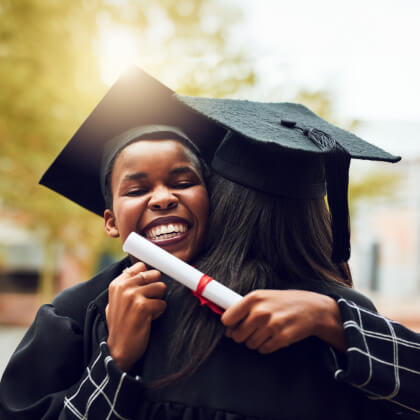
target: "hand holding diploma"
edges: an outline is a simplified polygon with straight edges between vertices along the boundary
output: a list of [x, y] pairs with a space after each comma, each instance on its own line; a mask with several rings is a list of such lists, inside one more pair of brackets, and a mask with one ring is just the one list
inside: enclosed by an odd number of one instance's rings
[[[109, 333], [107, 342], [111, 355], [118, 366], [124, 371], [129, 371], [135, 362], [142, 357], [148, 345], [152, 321], [162, 315], [166, 308], [166, 303], [163, 298], [166, 288], [166, 284], [160, 281], [160, 271], [177, 280], [194, 291], [196, 291], [201, 279], [210, 279], [198, 270], [194, 268], [135, 233], [131, 233], [128, 237], [123, 246], [124, 251], [134, 256], [141, 261], [124, 270], [121, 274], [111, 282], [108, 290], [109, 302], [106, 308], [106, 317]], [[228, 308], [241, 300], [241, 296], [216, 281], [213, 280], [204, 285], [202, 295], [224, 309]], [[147, 270], [145, 263], [159, 270]]]
[[166, 303], [163, 299], [166, 288], [166, 284], [160, 281], [161, 275], [157, 270], [147, 270], [144, 263], [138, 262], [125, 270], [110, 283], [108, 291], [108, 304], [106, 308], [106, 318], [109, 334], [107, 342], [110, 352], [115, 362], [122, 370], [127, 372], [144, 353], [148, 345], [152, 321], [160, 316], [166, 310]]
[[[164, 273], [181, 283], [195, 292], [199, 286], [201, 281], [207, 277], [198, 270], [142, 237], [133, 231], [127, 238], [123, 246], [123, 250], [138, 259]], [[206, 285], [201, 293], [203, 297], [221, 308], [226, 309], [240, 301], [243, 297], [215, 280], [212, 280]]]
[[[337, 306], [334, 300], [326, 296], [313, 292], [298, 290], [256, 290], [249, 293], [243, 298], [235, 292], [212, 279], [205, 287], [202, 296], [227, 311], [222, 315], [221, 321], [227, 328], [226, 335], [238, 343], [243, 343], [249, 348], [264, 354], [273, 352], [310, 336], [317, 336], [340, 350], [345, 348], [344, 334]], [[122, 247], [125, 251], [176, 280], [192, 290], [195, 291], [205, 275], [198, 270], [155, 245], [146, 239], [135, 233], [131, 233]]]
[[221, 322], [226, 326], [226, 335], [238, 343], [244, 343], [249, 349], [256, 350], [263, 354], [271, 353], [310, 336], [316, 336], [338, 349], [344, 351], [346, 347], [344, 332], [339, 310], [335, 300], [325, 295], [303, 290], [255, 290], [246, 295], [238, 304], [228, 309], [221, 318]]

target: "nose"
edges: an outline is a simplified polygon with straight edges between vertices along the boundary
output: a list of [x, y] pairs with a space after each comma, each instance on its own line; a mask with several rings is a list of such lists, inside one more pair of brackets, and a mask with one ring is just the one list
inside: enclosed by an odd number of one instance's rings
[[163, 186], [160, 186], [153, 191], [153, 194], [148, 204], [150, 209], [155, 210], [166, 210], [176, 208], [178, 205], [178, 198], [167, 188]]

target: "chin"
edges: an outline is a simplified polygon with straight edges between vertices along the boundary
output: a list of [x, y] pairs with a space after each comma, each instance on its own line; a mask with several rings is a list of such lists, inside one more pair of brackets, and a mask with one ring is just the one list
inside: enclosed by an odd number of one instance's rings
[[178, 258], [185, 262], [188, 262], [189, 260], [188, 255], [184, 254], [186, 253], [180, 252], [174, 252], [173, 255]]
[[172, 253], [175, 256], [183, 261], [188, 263], [188, 262], [192, 260], [193, 256], [192, 253], [189, 252], [184, 250], [179, 250], [181, 251], [176, 251]]

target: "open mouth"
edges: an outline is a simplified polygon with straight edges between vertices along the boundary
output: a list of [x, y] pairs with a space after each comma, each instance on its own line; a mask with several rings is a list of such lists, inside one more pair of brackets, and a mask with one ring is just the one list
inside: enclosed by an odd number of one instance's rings
[[164, 224], [153, 227], [149, 230], [145, 232], [146, 238], [154, 240], [164, 239], [168, 239], [173, 238], [179, 235], [188, 231], [188, 225], [183, 223], [171, 223], [169, 224]]
[[158, 245], [163, 246], [172, 244], [182, 240], [188, 235], [191, 225], [188, 221], [178, 217], [165, 217], [163, 218], [159, 218], [148, 224], [143, 230], [143, 236]]

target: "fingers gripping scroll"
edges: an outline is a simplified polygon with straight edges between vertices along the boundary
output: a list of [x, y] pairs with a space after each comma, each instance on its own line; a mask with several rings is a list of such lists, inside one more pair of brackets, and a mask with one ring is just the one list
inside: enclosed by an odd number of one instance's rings
[[139, 262], [124, 270], [121, 275], [114, 279], [109, 286], [109, 301], [106, 312], [109, 335], [107, 343], [111, 354], [118, 366], [123, 370], [128, 371], [132, 366], [144, 353], [148, 344], [152, 320], [157, 318], [166, 310], [166, 303], [163, 299], [167, 285], [160, 281], [162, 275], [156, 270], [147, 270], [145, 264]]

